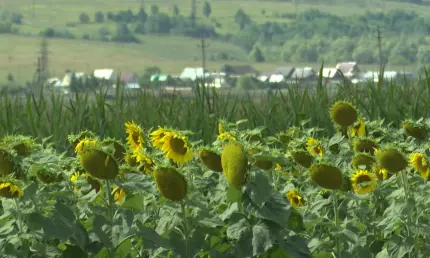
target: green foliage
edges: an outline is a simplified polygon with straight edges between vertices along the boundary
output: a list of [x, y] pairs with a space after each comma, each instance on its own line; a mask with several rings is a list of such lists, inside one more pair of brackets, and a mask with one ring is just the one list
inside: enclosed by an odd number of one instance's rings
[[87, 13], [81, 13], [79, 17], [79, 21], [84, 24], [88, 24], [90, 22], [90, 18]]
[[212, 11], [210, 3], [206, 1], [204, 4], [203, 8], [203, 12], [206, 17], [209, 17], [210, 16]]
[[257, 47], [255, 47], [251, 53], [252, 54], [250, 54], [253, 61], [257, 62], [261, 63], [259, 62], [263, 62], [265, 61], [265, 57], [264, 56], [260, 49]]
[[103, 12], [99, 11], [95, 13], [94, 20], [97, 23], [103, 23], [105, 18]]

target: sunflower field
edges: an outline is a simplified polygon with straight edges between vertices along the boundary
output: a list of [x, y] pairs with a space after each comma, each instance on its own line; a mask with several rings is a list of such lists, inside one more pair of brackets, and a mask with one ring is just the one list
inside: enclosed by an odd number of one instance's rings
[[[355, 95], [373, 94], [373, 99], [348, 101], [346, 90], [333, 96], [317, 89], [318, 96], [294, 89], [286, 96], [281, 94], [271, 98], [273, 103], [258, 107], [249, 100], [219, 100], [215, 92], [202, 94], [182, 105], [181, 97], [159, 102], [126, 102], [124, 97], [108, 102], [102, 92], [90, 101], [87, 95], [76, 94], [74, 100], [66, 100], [55, 95], [31, 94], [23, 101], [5, 96], [0, 104], [2, 117], [0, 145], [0, 257], [158, 257], [207, 258], [224, 257], [299, 258], [314, 257], [401, 258], [430, 257], [429, 185], [426, 181], [430, 178], [429, 147], [430, 120], [425, 119], [425, 98], [429, 93], [424, 86], [421, 93], [405, 95], [406, 88], [373, 89], [366, 94], [355, 88]], [[383, 96], [403, 98], [414, 105], [393, 102], [379, 109], [374, 105], [388, 102]], [[379, 118], [384, 116], [393, 119], [391, 123]], [[309, 119], [304, 119], [304, 110], [308, 110]], [[264, 107], [272, 107], [265, 114]], [[136, 118], [127, 119], [135, 112]]]

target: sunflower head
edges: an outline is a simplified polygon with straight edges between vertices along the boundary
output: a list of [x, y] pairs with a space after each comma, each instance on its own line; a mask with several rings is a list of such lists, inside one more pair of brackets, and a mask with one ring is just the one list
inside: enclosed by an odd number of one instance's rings
[[373, 155], [375, 153], [375, 149], [378, 149], [379, 147], [379, 146], [373, 139], [369, 138], [357, 138], [354, 140], [353, 147], [355, 152], [365, 152], [369, 153]]
[[75, 152], [75, 153], [79, 154], [83, 152], [85, 150], [93, 149], [98, 147], [100, 146], [98, 141], [96, 139], [92, 138], [84, 138], [79, 141], [74, 150]]
[[126, 137], [127, 144], [132, 150], [139, 149], [143, 148], [144, 144], [144, 139], [143, 132], [142, 128], [133, 121], [129, 122], [125, 122], [125, 130], [127, 134], [127, 139]]
[[37, 165], [33, 165], [30, 169], [32, 174], [36, 175], [39, 180], [44, 183], [49, 184], [61, 182], [63, 179], [61, 172], [57, 172], [56, 168], [52, 168], [47, 166]]
[[352, 137], [356, 136], [360, 137], [364, 137], [366, 134], [365, 126], [365, 122], [361, 119], [359, 119], [358, 123], [357, 123], [353, 126], [349, 128], [350, 132], [350, 134]]
[[234, 135], [230, 132], [226, 132], [219, 134], [217, 137], [217, 141], [227, 142], [232, 141], [237, 141], [237, 139], [235, 135]]
[[226, 127], [226, 122], [222, 120], [221, 119], [218, 123], [218, 134], [221, 134], [227, 131], [225, 129]]
[[26, 157], [30, 155], [31, 151], [31, 147], [35, 144], [35, 140], [32, 138], [27, 136], [21, 135], [8, 135], [3, 138], [2, 142], [16, 151], [17, 155], [20, 156]]
[[122, 205], [125, 201], [126, 197], [126, 193], [125, 190], [119, 187], [114, 187], [111, 194], [112, 194], [114, 202], [119, 205]]
[[0, 148], [0, 176], [5, 176], [10, 175], [14, 173], [18, 173], [18, 166], [19, 165], [15, 164], [12, 153], [8, 150], [4, 148]]
[[23, 196], [24, 192], [19, 181], [16, 180], [4, 178], [0, 180], [0, 196], [6, 198], [11, 198], [9, 199], [15, 198], [19, 198]]
[[429, 167], [428, 164], [427, 159], [425, 155], [421, 153], [411, 153], [410, 156], [409, 162], [414, 169], [421, 173], [425, 173]]
[[189, 145], [188, 138], [176, 132], [171, 131], [167, 133], [164, 137], [164, 141], [163, 145], [162, 150], [165, 154], [167, 158], [173, 161], [178, 164], [182, 165], [189, 161], [193, 158], [193, 153]]
[[317, 184], [322, 187], [328, 189], [339, 189], [341, 188], [343, 183], [343, 179], [342, 172], [336, 167], [329, 164], [321, 163], [317, 164], [313, 164], [309, 169], [310, 178]]
[[281, 132], [277, 134], [277, 137], [279, 141], [280, 142], [285, 146], [286, 146], [292, 141], [300, 136], [300, 128], [298, 127], [291, 127], [286, 130], [288, 131]]
[[97, 138], [95, 134], [91, 131], [87, 130], [84, 130], [75, 135], [70, 135], [69, 134], [68, 139], [74, 150], [78, 144], [81, 140], [86, 138], [89, 139], [95, 139]]
[[162, 167], [154, 170], [154, 176], [159, 192], [166, 198], [173, 201], [179, 201], [185, 198], [187, 191], [187, 183], [183, 175], [173, 168], [169, 167]]
[[392, 175], [387, 169], [381, 168], [379, 164], [378, 163], [374, 163], [371, 170], [373, 174], [377, 176], [378, 180], [379, 180], [381, 181], [386, 180], [392, 176]]
[[120, 141], [110, 138], [106, 139], [101, 143], [104, 146], [113, 146], [114, 150], [113, 157], [120, 163], [122, 163], [123, 162], [125, 158], [126, 150], [124, 146]]
[[362, 166], [363, 166], [367, 169], [371, 169], [371, 168], [376, 161], [370, 154], [364, 153], [356, 153], [352, 159], [352, 166], [353, 168], [358, 169]]
[[285, 194], [287, 199], [288, 199], [291, 205], [292, 206], [296, 208], [297, 207], [305, 206], [304, 205], [304, 200], [302, 196], [296, 191], [293, 189], [291, 190], [290, 190]]
[[382, 168], [386, 169], [391, 172], [398, 172], [406, 168], [408, 164], [408, 162], [404, 155], [398, 149], [391, 147], [389, 147], [384, 150], [380, 151], [376, 154], [377, 156], [378, 163], [381, 167]]
[[127, 151], [129, 152], [126, 152], [125, 158], [126, 164], [128, 164], [130, 166], [135, 167], [139, 166], [139, 164], [136, 159], [136, 155], [133, 154], [135, 153], [131, 151]]
[[[91, 186], [88, 192], [95, 190], [97, 194], [99, 192], [101, 188], [101, 184], [98, 180], [94, 178], [90, 175], [86, 173], [85, 174], [85, 170], [78, 168], [77, 170], [73, 172], [70, 178], [70, 181], [75, 184], [80, 178], [84, 178], [87, 183]], [[80, 186], [78, 185], [73, 186], [74, 190], [79, 190], [80, 188]]]
[[150, 133], [150, 136], [153, 147], [158, 149], [162, 149], [164, 142], [164, 136], [172, 130], [166, 129], [168, 128], [158, 126], [158, 129]]
[[350, 102], [344, 101], [338, 101], [331, 107], [330, 112], [330, 116], [333, 121], [337, 124], [341, 126], [346, 127], [353, 125], [357, 120], [358, 116], [358, 113], [356, 109]]
[[235, 142], [231, 142], [225, 146], [222, 152], [221, 157], [221, 162], [223, 170], [227, 180], [234, 188], [239, 189], [245, 184], [247, 174], [248, 166], [248, 159], [245, 151], [242, 145]]
[[402, 127], [406, 135], [410, 136], [414, 138], [422, 140], [426, 138], [428, 135], [428, 130], [425, 124], [420, 124], [415, 122], [411, 120], [407, 120], [403, 122]]
[[221, 161], [221, 155], [209, 149], [201, 149], [199, 152], [199, 157], [202, 163], [209, 169], [216, 172], [221, 172], [223, 171]]
[[371, 173], [367, 170], [360, 170], [362, 169], [358, 170], [352, 175], [351, 180], [353, 188], [355, 193], [362, 195], [362, 194], [366, 194], [376, 189], [377, 178]]
[[324, 152], [323, 148], [320, 142], [314, 138], [313, 137], [309, 137], [306, 143], [306, 149], [314, 156], [323, 156], [323, 152]]
[[306, 168], [308, 168], [312, 165], [313, 159], [312, 155], [309, 154], [309, 152], [302, 150], [296, 150], [298, 151], [293, 151], [291, 154], [292, 159], [297, 163], [302, 166]]
[[97, 149], [87, 149], [80, 153], [79, 158], [82, 165], [86, 172], [92, 176], [101, 179], [114, 179], [118, 174], [118, 165], [116, 161], [112, 156], [101, 150]]
[[141, 150], [135, 150], [132, 155], [132, 158], [136, 161], [140, 168], [140, 170], [146, 174], [151, 174], [153, 171], [155, 164], [151, 157], [145, 151]]

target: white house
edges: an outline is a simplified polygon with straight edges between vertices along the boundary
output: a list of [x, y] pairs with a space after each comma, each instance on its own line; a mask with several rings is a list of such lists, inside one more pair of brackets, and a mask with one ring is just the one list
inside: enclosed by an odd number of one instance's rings
[[206, 70], [201, 67], [194, 68], [188, 67], [186, 67], [182, 72], [179, 77], [179, 78], [184, 80], [188, 79], [194, 81], [198, 78], [203, 78], [203, 75], [208, 76], [210, 76], [210, 73], [206, 72], [208, 71]]
[[114, 70], [112, 69], [98, 69], [94, 70], [94, 77], [98, 79], [113, 80], [117, 78], [114, 78]]

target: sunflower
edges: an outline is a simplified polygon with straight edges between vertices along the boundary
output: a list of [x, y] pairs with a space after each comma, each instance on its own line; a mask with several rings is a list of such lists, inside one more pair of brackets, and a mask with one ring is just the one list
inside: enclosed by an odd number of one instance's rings
[[382, 168], [383, 169], [380, 169], [376, 172], [377, 176], [380, 180], [386, 180], [388, 177], [388, 172], [387, 170]]
[[158, 126], [158, 129], [150, 133], [151, 139], [151, 140], [153, 147], [160, 149], [163, 147], [164, 141], [164, 137], [170, 130], [167, 129], [163, 127]]
[[16, 184], [12, 182], [6, 181], [2, 181], [4, 182], [0, 182], [0, 196], [7, 198], [17, 198], [22, 197], [24, 193], [22, 188]]
[[276, 163], [274, 170], [278, 171], [281, 170], [282, 170], [282, 166], [278, 163]]
[[135, 150], [132, 155], [132, 156], [141, 167], [146, 174], [147, 174], [151, 173], [154, 166], [155, 165], [153, 161], [149, 156], [149, 155], [144, 152], [139, 150]]
[[131, 149], [139, 149], [143, 148], [144, 141], [143, 132], [142, 128], [133, 121], [129, 122], [125, 122], [126, 132], [128, 135], [126, 139], [127, 140], [127, 144], [129, 145]]
[[347, 127], [353, 125], [356, 121], [358, 117], [358, 113], [355, 107], [350, 103], [346, 101], [338, 101], [331, 107], [330, 112], [330, 116], [333, 121], [337, 124], [343, 127]]
[[307, 141], [306, 143], [307, 149], [313, 156], [323, 156], [323, 148], [320, 142], [314, 138], [312, 137], [310, 137]]
[[113, 198], [115, 202], [119, 205], [122, 205], [125, 201], [126, 195], [125, 190], [119, 187], [115, 187], [112, 192]]
[[294, 207], [299, 207], [304, 206], [304, 201], [302, 197], [294, 190], [289, 190], [286, 194], [286, 198], [289, 200], [290, 204]]
[[165, 151], [166, 157], [181, 165], [182, 165], [193, 158], [193, 153], [189, 146], [188, 140], [186, 137], [175, 132], [168, 132], [164, 137], [164, 142], [162, 147], [162, 151]]
[[78, 144], [76, 146], [74, 150], [76, 154], [82, 153], [85, 148], [87, 148], [96, 147], [98, 143], [97, 144], [97, 140], [90, 138], [85, 138], [81, 140], [80, 140]]
[[429, 169], [427, 160], [424, 154], [420, 153], [411, 153], [410, 156], [409, 162], [414, 169], [421, 173], [426, 173], [428, 169]]
[[366, 135], [365, 124], [363, 120], [361, 119], [359, 119], [359, 122], [357, 126], [350, 127], [350, 133], [351, 137], [352, 137], [356, 136], [361, 137]]
[[366, 194], [374, 190], [376, 187], [377, 178], [367, 170], [362, 170], [360, 169], [355, 172], [351, 178], [351, 180], [353, 187], [355, 193], [362, 195], [362, 194]]
[[222, 141], [230, 141], [228, 140], [236, 141], [236, 137], [232, 134], [229, 132], [224, 132], [222, 133], [217, 136], [217, 140]]

